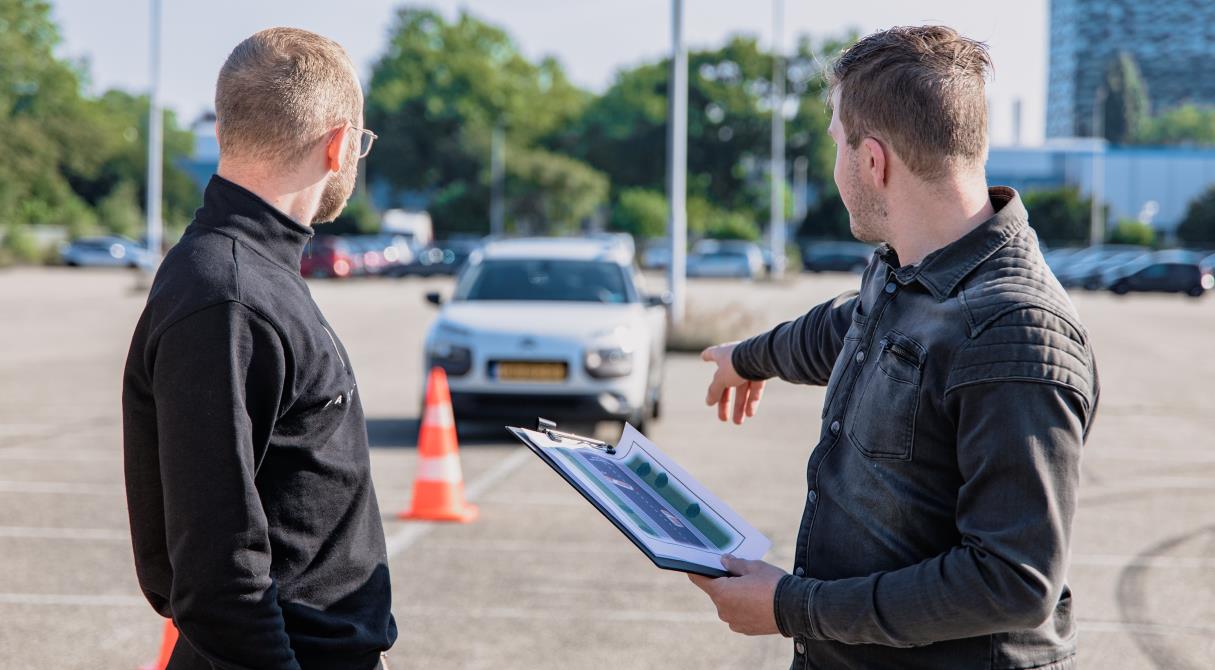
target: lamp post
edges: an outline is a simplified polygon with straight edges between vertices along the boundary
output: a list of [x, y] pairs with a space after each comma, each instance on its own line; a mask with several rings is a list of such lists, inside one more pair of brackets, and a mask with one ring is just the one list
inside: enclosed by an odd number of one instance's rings
[[670, 82], [668, 105], [667, 171], [668, 175], [668, 230], [671, 247], [671, 254], [668, 269], [668, 282], [672, 300], [668, 314], [672, 325], [680, 324], [684, 316], [686, 300], [686, 252], [687, 242], [686, 219], [687, 118], [687, 57], [683, 31], [683, 0], [672, 0], [672, 44]]
[[1104, 197], [1104, 164], [1105, 142], [1103, 138], [1104, 126], [1104, 105], [1108, 94], [1104, 86], [1098, 86], [1094, 94], [1092, 129], [1094, 138], [1093, 151], [1090, 226], [1090, 246], [1097, 246], [1103, 242], [1106, 224], [1103, 201]]
[[773, 0], [773, 63], [771, 139], [769, 240], [771, 247], [772, 260], [771, 275], [773, 279], [783, 277], [785, 265], [785, 219], [784, 214], [785, 160], [785, 140], [783, 110], [785, 98], [785, 74], [782, 37], [784, 5], [783, 0]]
[[161, 0], [150, 0], [150, 77], [149, 100], [146, 214], [146, 231], [149, 272], [154, 273], [160, 262], [162, 242], [162, 192], [163, 116], [160, 100], [160, 66]]

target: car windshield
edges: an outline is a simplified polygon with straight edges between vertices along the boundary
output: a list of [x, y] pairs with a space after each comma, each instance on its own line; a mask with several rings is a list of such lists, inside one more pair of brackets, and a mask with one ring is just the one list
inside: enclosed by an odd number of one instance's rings
[[625, 303], [630, 301], [630, 294], [622, 267], [612, 262], [533, 259], [504, 259], [500, 260], [487, 260], [473, 267], [461, 280], [455, 294], [456, 300], [515, 301], [566, 301], [612, 303]]

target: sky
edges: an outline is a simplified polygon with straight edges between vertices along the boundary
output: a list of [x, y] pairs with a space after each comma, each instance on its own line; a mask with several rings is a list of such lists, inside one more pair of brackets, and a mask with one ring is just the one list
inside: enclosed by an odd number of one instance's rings
[[[1048, 0], [1026, 0], [1014, 6], [991, 0], [853, 0], [833, 3], [785, 0], [783, 43], [791, 48], [797, 35], [834, 36], [855, 28], [862, 33], [896, 25], [942, 23], [989, 44], [996, 71], [989, 85], [993, 145], [1008, 144], [1012, 138], [1012, 106], [1017, 99], [1022, 103], [1022, 142], [1040, 144], [1044, 134], [1048, 36]], [[216, 74], [233, 46], [255, 31], [281, 24], [320, 32], [343, 44], [365, 78], [384, 46], [398, 0], [345, 0], [341, 2], [301, 2], [297, 0], [210, 0], [206, 2], [166, 0], [163, 11], [161, 97], [185, 124], [212, 107]], [[671, 27], [670, 3], [663, 0], [436, 0], [409, 3], [427, 5], [453, 19], [461, 9], [507, 30], [527, 57], [556, 56], [574, 82], [597, 93], [607, 89], [618, 69], [657, 59], [669, 51]], [[149, 87], [149, 0], [51, 0], [63, 38], [60, 55], [87, 61], [93, 94], [115, 87], [142, 92]], [[715, 48], [731, 34], [750, 34], [771, 45], [773, 3], [765, 0], [685, 0], [685, 34], [689, 49]]]

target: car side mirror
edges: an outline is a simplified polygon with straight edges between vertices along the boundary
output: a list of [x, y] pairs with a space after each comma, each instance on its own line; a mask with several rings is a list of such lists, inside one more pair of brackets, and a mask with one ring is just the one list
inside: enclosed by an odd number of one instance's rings
[[673, 302], [673, 295], [669, 292], [664, 292], [660, 294], [651, 294], [646, 296], [645, 301], [647, 306], [654, 307], [660, 306], [669, 307]]
[[442, 305], [443, 301], [442, 296], [439, 292], [435, 291], [425, 293], [425, 297], [428, 302], [434, 305]]

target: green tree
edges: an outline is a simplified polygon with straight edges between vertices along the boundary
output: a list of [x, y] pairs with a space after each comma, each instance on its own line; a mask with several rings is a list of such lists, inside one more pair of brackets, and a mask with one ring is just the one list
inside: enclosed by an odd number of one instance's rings
[[101, 225], [108, 230], [120, 235], [136, 238], [144, 223], [144, 218], [139, 205], [137, 188], [133, 182], [125, 181], [115, 186], [110, 192], [98, 202], [96, 209]]
[[[95, 100], [81, 95], [81, 82], [86, 76], [83, 68], [55, 57], [59, 31], [50, 17], [50, 3], [39, 0], [0, 0], [0, 142], [0, 151], [7, 157], [0, 165], [0, 223], [65, 225], [73, 236], [95, 233], [100, 225], [130, 236], [138, 232], [146, 171], [146, 125], [148, 105], [146, 97], [112, 91]], [[193, 135], [178, 128], [172, 113], [166, 111], [164, 193], [166, 223], [184, 222], [197, 204], [198, 194], [191, 180], [174, 163], [192, 150]]]
[[1133, 56], [1126, 52], [1120, 52], [1110, 63], [1105, 74], [1104, 86], [1107, 93], [1101, 113], [1103, 114], [1103, 135], [1110, 142], [1116, 144], [1129, 144], [1138, 136], [1141, 127], [1149, 113], [1149, 100], [1146, 88], [1138, 66]]
[[1091, 215], [1091, 199], [1082, 197], [1078, 189], [1073, 186], [1054, 189], [1033, 190], [1024, 194], [1023, 201], [1029, 215], [1029, 223], [1035, 230], [1041, 240], [1051, 245], [1081, 244], [1089, 240]]
[[[766, 212], [768, 180], [766, 172], [770, 146], [772, 56], [760, 49], [754, 37], [737, 36], [719, 49], [689, 53], [688, 154], [688, 193], [703, 196], [726, 209], [751, 211], [757, 218]], [[615, 189], [638, 187], [659, 191], [665, 188], [666, 115], [669, 59], [621, 71], [607, 92], [593, 101], [573, 126], [548, 140], [608, 174]], [[820, 63], [855, 36], [814, 47], [806, 37], [799, 40], [796, 54], [786, 62], [789, 100], [785, 113], [794, 112], [786, 121], [787, 157], [808, 156], [810, 182], [822, 186], [831, 180], [834, 151], [825, 130], [831, 116], [824, 103]]]
[[520, 217], [519, 224], [546, 228], [569, 226], [602, 204], [607, 185], [600, 175], [568, 158], [546, 152], [539, 141], [567, 125], [582, 111], [590, 96], [570, 83], [556, 59], [545, 59], [537, 64], [528, 61], [505, 32], [463, 13], [453, 22], [448, 22], [436, 11], [414, 8], [399, 9], [392, 25], [387, 52], [374, 64], [366, 106], [367, 122], [382, 138], [369, 159], [368, 174], [398, 189], [426, 193], [430, 199], [429, 209], [437, 228], [448, 232], [487, 230], [490, 137], [495, 126], [503, 127], [506, 140], [508, 217]]
[[610, 222], [613, 230], [630, 233], [636, 238], [641, 239], [661, 237], [666, 234], [668, 213], [666, 198], [661, 192], [642, 188], [626, 188], [621, 190], [612, 209]]
[[1108, 242], [1114, 244], [1124, 244], [1144, 246], [1149, 247], [1154, 246], [1156, 239], [1155, 229], [1150, 225], [1134, 219], [1122, 219], [1115, 225], [1108, 238]]
[[1205, 191], [1191, 202], [1184, 217], [1177, 230], [1178, 237], [1188, 244], [1199, 246], [1215, 246], [1215, 185]]
[[854, 236], [851, 231], [850, 216], [836, 189], [832, 187], [826, 193], [822, 195], [814, 206], [808, 210], [798, 229], [798, 238], [804, 241], [813, 240], [853, 240]]
[[1215, 107], [1204, 107], [1188, 104], [1165, 111], [1144, 121], [1135, 139], [1137, 144], [1160, 145], [1215, 145]]

